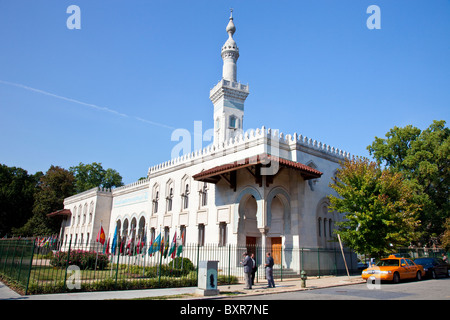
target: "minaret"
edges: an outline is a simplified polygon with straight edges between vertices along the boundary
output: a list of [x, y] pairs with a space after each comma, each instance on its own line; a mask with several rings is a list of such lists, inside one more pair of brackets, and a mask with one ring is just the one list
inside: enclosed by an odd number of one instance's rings
[[222, 79], [210, 92], [210, 99], [214, 105], [214, 145], [220, 144], [244, 132], [243, 129], [244, 103], [249, 93], [248, 85], [243, 85], [237, 81], [237, 61], [239, 57], [239, 50], [233, 38], [236, 28], [233, 21], [232, 10], [226, 30], [229, 36], [222, 48], [221, 53], [223, 61], [223, 70]]

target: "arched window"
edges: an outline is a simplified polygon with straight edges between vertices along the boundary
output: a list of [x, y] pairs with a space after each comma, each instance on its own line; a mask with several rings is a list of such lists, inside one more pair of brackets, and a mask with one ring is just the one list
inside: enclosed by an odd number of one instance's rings
[[166, 212], [171, 212], [173, 208], [174, 187], [174, 184], [172, 179], [168, 179], [170, 180], [166, 183]]
[[206, 182], [201, 186], [200, 195], [200, 206], [202, 207], [207, 206], [208, 202], [208, 186]]
[[321, 237], [322, 235], [321, 229], [322, 227], [322, 219], [320, 218], [318, 218], [318, 236]]
[[80, 203], [78, 210], [77, 221], [77, 225], [80, 225], [81, 220], [82, 208], [81, 204]]
[[89, 224], [92, 223], [93, 215], [94, 208], [94, 204], [93, 200], [90, 204], [89, 213]]
[[173, 203], [173, 188], [170, 188], [169, 193], [167, 199], [167, 211], [170, 212], [172, 211]]
[[153, 187], [152, 196], [152, 214], [156, 214], [158, 213], [159, 193], [159, 184], [155, 183]]
[[190, 191], [189, 188], [189, 184], [187, 184], [186, 183], [185, 188], [183, 195], [183, 209], [188, 209], [189, 205], [189, 195]]
[[142, 217], [139, 219], [138, 228], [138, 239], [142, 239], [144, 238], [145, 224], [145, 219], [146, 218]]
[[87, 202], [84, 206], [83, 213], [83, 225], [86, 224], [87, 212], [88, 207]]
[[128, 226], [129, 224], [128, 219], [125, 219], [123, 225], [123, 227], [122, 232], [123, 236], [128, 236]]
[[330, 219], [328, 220], [329, 224], [329, 235], [331, 238], [333, 234], [332, 229], [332, 219]]
[[237, 120], [236, 122], [237, 118], [233, 115], [232, 114], [229, 118], [229, 128], [233, 128], [233, 129], [237, 128], [236, 123], [237, 125]]
[[76, 205], [73, 209], [72, 216], [73, 214], [72, 219], [72, 226], [74, 226], [76, 222], [77, 209]]

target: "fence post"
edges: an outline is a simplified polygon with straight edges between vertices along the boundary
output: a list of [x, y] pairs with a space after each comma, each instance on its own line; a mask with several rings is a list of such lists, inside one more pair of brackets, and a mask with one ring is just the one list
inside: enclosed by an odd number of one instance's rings
[[[20, 275], [22, 270], [22, 264], [23, 260], [24, 252], [25, 245], [23, 245], [22, 246], [22, 250], [20, 262], [20, 265], [18, 269], [18, 275], [17, 280], [19, 283], [20, 279]], [[27, 239], [26, 241], [25, 239], [25, 244], [26, 244]]]
[[30, 260], [28, 273], [28, 277], [25, 290], [25, 295], [29, 294], [28, 293], [29, 283], [30, 282], [32, 266], [33, 262], [34, 252], [36, 244], [36, 238], [33, 242], [32, 250]]
[[3, 267], [3, 272], [6, 272], [6, 266], [8, 258], [10, 245], [12, 240], [7, 240], [8, 244], [6, 252], [6, 255]]
[[9, 276], [12, 278], [15, 261], [16, 256], [17, 244], [20, 240], [13, 240], [14, 242], [13, 250], [13, 254], [12, 258], [11, 265], [9, 272]]
[[200, 244], [197, 244], [197, 273], [196, 271], [197, 275], [197, 280], [198, 282], [198, 278], [199, 264], [199, 252]]
[[284, 281], [283, 280], [283, 248], [284, 247], [280, 246], [280, 262], [281, 266], [280, 275], [280, 282]]
[[64, 287], [66, 288], [67, 275], [67, 271], [69, 262], [71, 247], [71, 245], [72, 239], [70, 239], [69, 243], [69, 247], [67, 253], [66, 265], [65, 269], [64, 282]]
[[118, 273], [119, 266], [120, 250], [117, 248], [115, 248], [115, 251], [117, 251], [117, 260], [116, 267], [115, 284], [115, 288], [117, 289]]
[[232, 283], [231, 282], [231, 244], [229, 244], [228, 247], [228, 284]]

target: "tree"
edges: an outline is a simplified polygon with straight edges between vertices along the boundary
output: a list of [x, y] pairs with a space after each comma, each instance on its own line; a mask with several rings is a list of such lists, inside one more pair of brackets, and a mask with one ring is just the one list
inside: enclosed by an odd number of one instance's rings
[[80, 162], [78, 166], [70, 167], [69, 171], [73, 173], [75, 178], [76, 192], [81, 192], [97, 187], [109, 188], [118, 187], [123, 185], [122, 178], [119, 173], [115, 170], [109, 168], [105, 170], [100, 163], [93, 162], [92, 164], [84, 164]]
[[441, 238], [441, 243], [442, 245], [447, 251], [450, 250], [450, 218], [447, 218], [445, 222], [445, 230]]
[[419, 223], [417, 217], [420, 207], [415, 201], [414, 192], [414, 186], [400, 173], [386, 169], [382, 170], [378, 164], [365, 158], [357, 158], [343, 162], [333, 182], [330, 186], [337, 192], [338, 196], [329, 195], [329, 199], [331, 203], [330, 210], [346, 214], [344, 221], [337, 224], [339, 234], [346, 245], [359, 253], [378, 257], [390, 253], [399, 246], [407, 245], [416, 238], [415, 230]]
[[450, 185], [450, 130], [445, 125], [445, 121], [434, 121], [427, 129], [422, 131], [410, 125], [403, 128], [394, 127], [386, 135], [386, 139], [376, 137], [374, 142], [367, 148], [377, 161], [396, 172], [402, 172], [417, 188], [417, 196], [423, 207], [420, 218], [422, 222], [420, 231], [422, 235], [421, 241], [425, 243], [442, 236], [446, 219], [450, 217], [449, 189]]
[[33, 175], [29, 175], [27, 171], [21, 168], [15, 167], [9, 167], [5, 165], [0, 165], [0, 236], [12, 234], [12, 229], [22, 226], [32, 215], [32, 211], [34, 200], [34, 194], [38, 187], [38, 182], [43, 173], [39, 172]]
[[34, 196], [33, 215], [22, 227], [15, 230], [19, 234], [27, 236], [44, 235], [54, 234], [59, 232], [60, 225], [58, 220], [48, 218], [47, 214], [61, 209], [65, 198], [75, 194], [75, 179], [72, 173], [67, 170], [57, 166], [52, 165], [46, 173], [40, 178], [38, 190]]

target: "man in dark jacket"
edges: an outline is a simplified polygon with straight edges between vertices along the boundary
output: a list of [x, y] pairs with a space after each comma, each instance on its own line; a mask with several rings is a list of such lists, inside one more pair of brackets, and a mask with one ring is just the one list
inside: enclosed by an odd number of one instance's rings
[[253, 264], [253, 266], [251, 276], [251, 281], [252, 285], [254, 285], [255, 275], [257, 270], [257, 266], [255, 256], [254, 252], [253, 254], [252, 252], [251, 257]]
[[268, 280], [268, 288], [275, 287], [273, 276], [273, 269], [274, 261], [269, 251], [266, 255], [265, 267], [267, 282]]
[[245, 283], [246, 285], [244, 289], [252, 289], [251, 274], [253, 266], [253, 262], [251, 258], [246, 251], [243, 255], [244, 256], [244, 260], [241, 262], [244, 268], [244, 277]]

